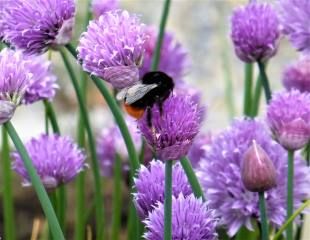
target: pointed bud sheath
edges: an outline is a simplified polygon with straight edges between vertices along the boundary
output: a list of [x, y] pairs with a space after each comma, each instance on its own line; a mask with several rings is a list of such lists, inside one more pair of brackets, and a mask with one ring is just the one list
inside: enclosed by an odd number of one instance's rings
[[10, 101], [2, 100], [0, 100], [0, 125], [7, 122], [8, 121], [12, 118], [16, 108], [16, 105]]
[[272, 161], [270, 159], [265, 151], [257, 144], [254, 139], [252, 146], [248, 149], [244, 155], [242, 164], [241, 168], [242, 174], [242, 180], [244, 185], [246, 189], [252, 192], [261, 192], [266, 191], [276, 186], [276, 171]]

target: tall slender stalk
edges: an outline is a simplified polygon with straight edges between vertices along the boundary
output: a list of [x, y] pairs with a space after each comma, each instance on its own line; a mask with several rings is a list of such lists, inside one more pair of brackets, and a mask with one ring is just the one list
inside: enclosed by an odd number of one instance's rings
[[4, 233], [4, 239], [12, 239], [12, 240], [16, 239], [15, 232], [14, 201], [12, 193], [12, 179], [13, 181], [12, 174], [11, 166], [10, 153], [9, 155], [10, 149], [8, 135], [8, 134], [4, 127], [2, 129], [2, 167], [3, 173], [2, 171], [3, 179], [3, 205]]
[[249, 116], [251, 115], [252, 101], [252, 94], [253, 76], [253, 64], [251, 63], [246, 63], [245, 66], [245, 78], [244, 99], [244, 107], [243, 112], [245, 116]]
[[91, 128], [87, 110], [86, 106], [83, 100], [83, 95], [80, 87], [79, 86], [78, 81], [76, 77], [69, 61], [64, 50], [65, 49], [60, 49], [60, 53], [63, 59], [65, 65], [67, 69], [77, 97], [81, 113], [88, 137], [88, 144], [90, 151], [92, 167], [93, 174], [94, 180], [95, 199], [96, 211], [96, 238], [100, 240], [104, 238], [105, 233], [104, 232], [104, 212], [103, 203], [102, 186], [100, 176], [99, 167], [99, 163], [97, 157], [96, 150], [96, 146]]
[[268, 78], [266, 72], [265, 68], [265, 64], [263, 62], [259, 61], [257, 62], [259, 69], [261, 82], [264, 89], [266, 101], [267, 103], [268, 104], [271, 99], [271, 95], [272, 95], [270, 87]]
[[48, 119], [49, 119], [54, 133], [59, 134], [60, 134], [60, 130], [56, 115], [56, 114], [51, 103], [49, 101], [45, 100], [44, 99], [43, 103], [45, 107], [45, 111], [48, 117]]
[[122, 164], [120, 156], [116, 154], [114, 166], [114, 179], [113, 200], [113, 207], [112, 226], [111, 239], [114, 240], [118, 240], [119, 238], [120, 226], [121, 218], [122, 198], [122, 191], [121, 187], [122, 181]]
[[7, 121], [4, 125], [14, 144], [17, 150], [21, 156], [30, 178], [32, 184], [36, 192], [44, 212], [47, 218], [49, 224], [49, 228], [50, 228], [53, 235], [54, 239], [61, 240], [65, 239], [59, 224], [55, 213], [52, 205], [43, 185], [41, 182], [39, 177], [26, 150], [15, 129], [11, 123]]
[[154, 50], [154, 55], [152, 59], [152, 68], [151, 66], [152, 71], [156, 71], [158, 69], [159, 61], [160, 61], [161, 49], [162, 44], [165, 31], [165, 28], [167, 21], [168, 18], [171, 1], [172, 0], [165, 0], [165, 1], [162, 13], [161, 20], [159, 28], [159, 33], [157, 38], [155, 52]]
[[192, 188], [193, 192], [197, 198], [201, 198], [200, 197], [205, 201], [204, 195], [202, 189], [196, 176], [195, 172], [194, 172], [190, 162], [187, 157], [182, 157], [180, 161], [183, 168], [190, 184]]
[[258, 114], [260, 102], [262, 90], [262, 83], [261, 76], [259, 75], [256, 81], [256, 83], [254, 91], [254, 95], [252, 101], [251, 117], [256, 117]]
[[264, 240], [269, 240], [268, 221], [266, 210], [266, 206], [265, 201], [264, 192], [260, 192], [258, 193], [259, 197], [259, 207], [260, 211], [261, 225], [261, 231], [262, 229], [261, 235], [261, 239]]
[[[293, 212], [294, 203], [293, 200], [294, 199], [293, 192], [294, 191], [293, 187], [294, 167], [294, 151], [292, 150], [288, 150], [288, 170], [287, 189], [287, 220], [292, 216]], [[293, 240], [293, 223], [290, 223], [287, 228], [286, 230], [286, 234], [287, 240]]]
[[164, 240], [171, 240], [172, 238], [172, 169], [173, 161], [171, 160], [166, 160], [165, 165], [165, 190], [164, 209]]

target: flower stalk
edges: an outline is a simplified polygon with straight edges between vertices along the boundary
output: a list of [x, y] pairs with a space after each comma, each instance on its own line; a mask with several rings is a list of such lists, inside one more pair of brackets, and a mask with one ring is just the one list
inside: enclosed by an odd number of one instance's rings
[[22, 157], [22, 159], [27, 170], [33, 186], [38, 196], [40, 202], [49, 224], [49, 227], [54, 238], [55, 239], [63, 240], [65, 239], [58, 221], [54, 210], [46, 191], [42, 183], [41, 182], [39, 177], [25, 148], [14, 127], [10, 122], [4, 123], [4, 125], [14, 144], [17, 150]]
[[[288, 171], [287, 190], [287, 221], [293, 214], [293, 209], [294, 205], [293, 201], [294, 197], [293, 195], [294, 189], [293, 183], [294, 171], [294, 151], [292, 150], [288, 150]], [[293, 240], [293, 223], [291, 222], [292, 223], [288, 224], [286, 231], [287, 240]]]
[[264, 194], [264, 190], [263, 192], [258, 192], [259, 198], [260, 218], [261, 216], [261, 239], [264, 240], [268, 240], [269, 238], [268, 224], [268, 220], [266, 210], [266, 206]]
[[165, 190], [164, 209], [164, 240], [171, 240], [172, 238], [172, 169], [173, 161], [171, 160], [167, 160], [165, 164]]
[[251, 115], [252, 101], [252, 94], [253, 76], [253, 64], [251, 63], [246, 63], [245, 66], [245, 79], [244, 98], [244, 107], [243, 112], [245, 116], [249, 116]]
[[272, 95], [270, 87], [268, 78], [266, 72], [265, 68], [265, 64], [261, 61], [257, 61], [257, 62], [259, 69], [261, 82], [264, 89], [266, 101], [267, 105], [271, 99], [271, 95]]

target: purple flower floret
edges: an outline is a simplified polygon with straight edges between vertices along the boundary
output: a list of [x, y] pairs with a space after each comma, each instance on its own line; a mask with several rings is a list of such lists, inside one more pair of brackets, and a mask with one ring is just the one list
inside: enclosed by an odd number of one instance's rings
[[[124, 172], [127, 172], [129, 169], [128, 152], [123, 138], [119, 129], [117, 125], [112, 125], [114, 126], [108, 128], [104, 128], [100, 134], [97, 139], [97, 153], [101, 169], [101, 174], [106, 177], [110, 177], [113, 175], [114, 163], [115, 158], [117, 153], [122, 160], [123, 168]], [[132, 120], [126, 119], [127, 125], [132, 137], [135, 144], [136, 151], [140, 151], [142, 146], [142, 137], [140, 133], [137, 128], [137, 124]], [[149, 154], [150, 149], [145, 149], [145, 156]]]
[[97, 19], [103, 14], [106, 12], [113, 10], [117, 10], [115, 9], [119, 8], [119, 0], [92, 0], [91, 9], [94, 16]]
[[0, 19], [5, 28], [4, 37], [9, 43], [29, 54], [40, 54], [46, 51], [50, 47], [54, 48], [60, 45], [64, 45], [70, 42], [74, 23], [75, 8], [75, 4], [74, 0], [34, 0], [30, 1], [20, 0], [14, 0], [7, 4], [3, 13], [3, 17]]
[[283, 73], [283, 79], [282, 77], [283, 84], [287, 90], [296, 89], [297, 89], [302, 92], [310, 92], [310, 57], [308, 57], [304, 56], [292, 64], [287, 67], [286, 68]]
[[170, 97], [164, 102], [162, 115], [157, 105], [151, 109], [152, 115], [152, 127], [149, 127], [146, 114], [138, 121], [138, 125], [148, 144], [154, 148], [159, 159], [164, 160], [175, 160], [179, 159], [187, 154], [196, 135], [198, 134], [203, 116], [204, 109], [197, 103], [193, 101], [191, 96], [179, 94]]
[[46, 60], [41, 56], [30, 56], [26, 58], [27, 64], [26, 62], [27, 70], [32, 74], [32, 78], [27, 82], [27, 88], [24, 96], [23, 103], [28, 104], [34, 103], [34, 102], [42, 100], [47, 100], [51, 101], [54, 97], [56, 93], [56, 91], [59, 87], [57, 83], [57, 76], [52, 73], [52, 69], [51, 62]]
[[[215, 218], [213, 210], [208, 209], [208, 206], [200, 199], [198, 199], [192, 194], [186, 197], [182, 193], [176, 197], [173, 196], [172, 203], [172, 240], [217, 240], [216, 227], [217, 221]], [[160, 202], [153, 212], [151, 212], [148, 217], [144, 222], [147, 230], [143, 237], [148, 240], [164, 240], [164, 204]]]
[[145, 33], [144, 25], [140, 23], [140, 19], [135, 15], [131, 15], [126, 11], [116, 10], [107, 12], [99, 17], [99, 19], [91, 21], [86, 32], [82, 34], [78, 48], [78, 57], [82, 64], [84, 70], [102, 78], [113, 85], [116, 88], [123, 88], [131, 85], [139, 80], [139, 73], [138, 69], [141, 65], [144, 53], [144, 44], [147, 37]]
[[[178, 42], [176, 40], [173, 34], [167, 31], [164, 35], [162, 44], [160, 60], [158, 70], [164, 72], [174, 79], [178, 83], [186, 73], [190, 66], [190, 62], [188, 54], [185, 48]], [[141, 78], [147, 72], [151, 71], [152, 59], [155, 51], [158, 32], [154, 26], [150, 26], [145, 30], [149, 36], [147, 40], [144, 45], [145, 49], [145, 53], [143, 61], [143, 64], [140, 69], [140, 74]]]
[[[43, 134], [36, 138], [33, 138], [26, 144], [26, 148], [37, 172], [40, 177], [43, 184], [46, 188], [55, 188], [72, 180], [77, 174], [85, 169], [86, 165], [85, 161], [86, 157], [85, 153], [75, 144], [71, 138], [57, 135], [47, 135]], [[13, 164], [13, 168], [23, 179], [23, 185], [27, 186], [31, 184], [29, 176], [19, 153], [15, 151], [11, 155], [14, 160]]]
[[296, 49], [303, 52], [308, 53], [310, 52], [310, 31], [309, 27], [310, 23], [310, 2], [307, 0], [280, 0], [278, 5], [280, 10], [280, 15], [279, 13], [281, 23], [283, 27], [283, 31], [288, 37], [291, 42]]
[[276, 139], [281, 145], [287, 149], [292, 150], [296, 150], [302, 148], [310, 139], [310, 94], [306, 92], [302, 93], [297, 90], [292, 90], [288, 92], [285, 91], [274, 94], [270, 103], [267, 109], [267, 120], [270, 128], [274, 135]]
[[12, 50], [4, 49], [0, 52], [0, 124], [3, 124], [11, 119], [15, 111], [16, 107], [20, 104], [24, 97], [25, 92], [27, 88], [27, 84], [30, 80], [32, 78], [32, 74], [28, 71], [25, 60], [23, 54], [19, 51], [16, 52]]
[[211, 144], [212, 140], [211, 138], [212, 138], [210, 133], [200, 133], [202, 134], [198, 134], [198, 135], [193, 142], [193, 143], [188, 153], [188, 157], [191, 163], [194, 168], [198, 167], [199, 165], [200, 160], [204, 157], [206, 150]]
[[237, 56], [243, 61], [249, 63], [257, 61], [264, 61], [275, 55], [277, 51], [280, 34], [279, 22], [276, 13], [271, 5], [266, 3], [258, 3], [254, 1], [245, 6], [239, 7], [234, 12], [231, 21], [231, 36]]
[[[268, 219], [273, 227], [280, 227], [284, 222], [286, 217], [287, 173], [287, 151], [270, 137], [269, 133], [261, 122], [257, 120], [235, 120], [230, 127], [213, 138], [212, 145], [206, 153], [206, 157], [201, 160], [200, 167], [197, 172], [200, 182], [205, 192], [205, 196], [208, 201], [210, 207], [216, 211], [217, 215], [220, 219], [220, 225], [225, 226], [228, 230], [229, 236], [234, 236], [243, 225], [250, 230], [253, 229], [251, 222], [253, 218], [260, 221], [260, 215], [258, 199], [258, 194], [248, 191], [242, 183], [241, 170], [244, 155], [252, 144], [253, 140], [262, 147], [275, 166], [277, 186], [265, 192]], [[310, 188], [310, 171], [299, 154], [296, 154], [294, 161], [294, 207], [295, 209], [301, 205], [303, 200], [309, 198]]]
[[[138, 172], [137, 176], [134, 180], [135, 190], [136, 188], [136, 193], [134, 193], [134, 202], [138, 212], [139, 216], [143, 219], [147, 217], [148, 213], [152, 211], [159, 202], [164, 202], [165, 170], [165, 166], [163, 162], [154, 160], [150, 162], [149, 168], [142, 165]], [[192, 191], [186, 176], [182, 167], [180, 163], [176, 163], [173, 167], [172, 182], [172, 192], [173, 196], [177, 197], [181, 193], [185, 196], [191, 195]]]

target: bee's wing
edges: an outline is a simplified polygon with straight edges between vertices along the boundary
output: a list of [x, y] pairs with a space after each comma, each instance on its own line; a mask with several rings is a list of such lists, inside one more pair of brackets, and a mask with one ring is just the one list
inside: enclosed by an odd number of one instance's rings
[[127, 90], [125, 96], [125, 100], [126, 104], [131, 104], [142, 98], [142, 97], [150, 91], [158, 86], [157, 84], [136, 84], [128, 89]]
[[118, 101], [124, 100], [127, 94], [129, 87], [125, 88], [122, 89], [122, 90], [117, 93], [116, 98]]

